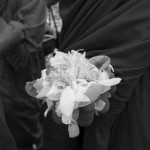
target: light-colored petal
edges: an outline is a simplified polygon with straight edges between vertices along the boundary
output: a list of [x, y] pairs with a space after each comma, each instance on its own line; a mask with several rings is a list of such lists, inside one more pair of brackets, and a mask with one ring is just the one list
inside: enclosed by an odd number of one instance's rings
[[79, 62], [80, 64], [78, 56], [78, 52], [76, 52], [78, 51], [74, 52], [72, 56], [71, 63], [70, 73], [76, 77], [78, 76], [78, 72]]
[[78, 119], [79, 115], [79, 109], [74, 109], [72, 116], [72, 119], [76, 121]]
[[61, 81], [56, 81], [58, 82], [54, 82], [51, 87], [51, 88], [47, 94], [46, 95], [47, 98], [51, 100], [59, 100], [62, 92], [66, 86], [66, 84], [65, 83]]
[[57, 101], [55, 107], [55, 111], [58, 117], [61, 117], [62, 115], [60, 108], [60, 101]]
[[87, 80], [91, 82], [92, 81], [98, 80], [99, 76], [99, 69], [95, 66], [92, 64], [88, 63], [86, 66], [87, 76]]
[[38, 94], [42, 89], [43, 87], [42, 82], [43, 84], [43, 78], [41, 76], [41, 78], [36, 80], [36, 81], [33, 85], [33, 86], [37, 91]]
[[103, 100], [99, 99], [101, 100], [99, 100], [96, 102], [95, 103], [95, 107], [96, 111], [102, 111], [106, 104]]
[[30, 82], [26, 82], [25, 89], [28, 94], [33, 97], [36, 97], [38, 93], [36, 89], [36, 88], [32, 85], [36, 82], [34, 81]]
[[41, 75], [43, 79], [44, 80], [45, 80], [47, 75], [46, 74], [47, 69], [45, 69], [41, 71]]
[[38, 94], [36, 97], [37, 98], [41, 98], [46, 97], [46, 95], [49, 91], [51, 89], [51, 85], [49, 84], [50, 85], [45, 85], [42, 89]]
[[73, 89], [72, 90], [71, 86], [69, 86], [65, 88], [61, 95], [60, 100], [60, 109], [63, 115], [67, 117], [73, 116], [72, 115], [72, 113], [74, 109], [75, 94], [75, 93]]
[[71, 65], [70, 64], [69, 55], [65, 53], [59, 51], [55, 51], [56, 55], [52, 58], [50, 60], [50, 65], [56, 68], [64, 68], [62, 69], [67, 68]]
[[72, 124], [69, 124], [68, 129], [70, 139], [71, 138], [77, 137], [78, 136], [80, 131], [79, 132], [79, 127], [77, 123], [78, 122], [72, 122]]
[[72, 116], [68, 116], [62, 115], [62, 122], [67, 125], [68, 124], [70, 124], [72, 120]]
[[99, 75], [98, 80], [108, 80], [109, 78], [109, 77], [106, 71], [99, 71]]
[[81, 93], [76, 93], [75, 104], [75, 108], [73, 109], [77, 109], [79, 107], [83, 107], [91, 103], [90, 99], [85, 95]]
[[84, 94], [85, 95], [92, 101], [90, 102], [94, 102], [100, 95], [101, 94], [102, 94], [107, 91], [110, 90], [110, 86], [104, 86], [100, 84], [98, 84], [93, 82], [92, 84], [92, 82], [90, 83], [89, 84]]
[[48, 107], [44, 113], [45, 118], [46, 117], [49, 111], [52, 110], [53, 105], [53, 101], [51, 101], [47, 99], [45, 100], [47, 104], [47, 108]]
[[100, 84], [106, 86], [111, 86], [119, 84], [121, 82], [121, 78], [111, 78], [113, 79], [104, 80], [97, 82]]

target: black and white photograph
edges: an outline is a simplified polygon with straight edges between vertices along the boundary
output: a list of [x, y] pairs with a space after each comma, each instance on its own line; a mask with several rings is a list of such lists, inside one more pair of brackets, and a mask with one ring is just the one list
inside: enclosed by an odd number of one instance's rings
[[150, 0], [0, 0], [0, 150], [150, 150]]

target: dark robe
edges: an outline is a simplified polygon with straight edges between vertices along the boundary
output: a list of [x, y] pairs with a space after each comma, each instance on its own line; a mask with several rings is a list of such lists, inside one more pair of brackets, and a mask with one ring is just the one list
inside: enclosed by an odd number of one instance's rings
[[50, 7], [52, 5], [56, 4], [58, 1], [59, 0], [46, 0], [48, 6]]
[[44, 29], [46, 17], [46, 9], [44, 0], [3, 0], [0, 4], [0, 55], [0, 138], [1, 136], [0, 145], [0, 150], [12, 150], [31, 149], [34, 144], [37, 148], [42, 146], [42, 128], [39, 121], [40, 105], [36, 99], [31, 97], [26, 93], [25, 88], [25, 83], [33, 80], [40, 76], [40, 72], [42, 68], [42, 61], [43, 57], [41, 51], [41, 47], [43, 39]]
[[[110, 100], [110, 109], [108, 113], [96, 116], [91, 126], [85, 128], [83, 144], [83, 150], [150, 150], [150, 90], [150, 19], [150, 0], [60, 0], [60, 13], [63, 21], [63, 25], [60, 40], [60, 51], [67, 52], [72, 49], [78, 50], [79, 49], [84, 49], [87, 53], [88, 58], [98, 55], [106, 55], [110, 57], [112, 65], [115, 70], [115, 75], [122, 78], [122, 82], [117, 86], [117, 90]], [[61, 145], [64, 145], [68, 142], [61, 142], [68, 138], [61, 130], [58, 135], [53, 136], [57, 142], [61, 150]], [[54, 147], [54, 150], [60, 149]], [[74, 143], [77, 141], [74, 138]], [[72, 150], [71, 148], [67, 150]]]

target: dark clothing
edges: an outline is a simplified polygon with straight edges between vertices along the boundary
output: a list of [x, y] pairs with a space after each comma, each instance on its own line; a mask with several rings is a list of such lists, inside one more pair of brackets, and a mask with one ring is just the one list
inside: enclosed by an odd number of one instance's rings
[[[150, 12], [150, 0], [60, 0], [60, 14], [63, 21], [63, 25], [60, 40], [60, 51], [66, 52], [72, 49], [78, 50], [79, 49], [85, 49], [89, 58], [94, 56], [103, 54], [109, 56], [112, 60], [111, 62], [115, 70], [116, 76], [120, 76], [123, 80], [117, 87], [117, 90], [110, 100], [111, 106], [110, 110], [105, 114], [101, 114], [95, 117], [93, 124], [85, 129], [84, 137], [83, 150], [150, 150], [150, 116], [149, 118], [150, 110], [150, 91], [149, 93], [150, 85]], [[61, 131], [58, 136], [59, 144], [62, 138], [67, 138]]]
[[59, 0], [46, 0], [48, 7], [50, 7], [52, 5], [56, 4], [58, 1]]
[[82, 137], [72, 138], [71, 139], [68, 135], [68, 126], [63, 124], [59, 124], [54, 121], [52, 117], [52, 113], [50, 111], [45, 119], [44, 117], [43, 119], [44, 135], [44, 146], [42, 150], [80, 150], [80, 148], [81, 148], [79, 143], [82, 142]]
[[6, 8], [0, 13], [0, 112], [0, 134], [1, 138], [0, 143], [0, 149], [3, 150], [31, 149], [33, 144], [37, 144], [37, 146], [42, 146], [42, 129], [39, 120], [40, 105], [36, 99], [31, 97], [26, 93], [25, 88], [25, 83], [33, 80], [40, 76], [40, 72], [42, 68], [41, 64], [40, 59], [45, 57], [41, 57], [41, 47], [43, 38], [46, 15], [45, 4], [44, 0], [5, 0]]

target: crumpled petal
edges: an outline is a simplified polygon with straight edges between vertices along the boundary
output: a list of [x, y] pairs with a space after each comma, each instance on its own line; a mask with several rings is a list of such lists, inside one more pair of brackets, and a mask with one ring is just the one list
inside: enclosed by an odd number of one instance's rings
[[51, 87], [51, 88], [47, 94], [46, 95], [47, 98], [51, 100], [59, 100], [62, 92], [66, 86], [66, 84], [65, 83], [61, 81], [56, 81], [58, 82], [54, 82]]
[[31, 81], [33, 82], [26, 82], [25, 89], [28, 94], [29, 95], [33, 97], [36, 97], [38, 93], [36, 89], [33, 85], [34, 85], [36, 81]]
[[38, 93], [42, 90], [43, 86], [46, 86], [44, 85], [48, 83], [44, 83], [46, 78], [46, 69], [45, 69], [41, 71], [41, 78], [37, 79], [33, 85], [34, 89], [35, 87]]
[[38, 78], [33, 85], [34, 88], [36, 89], [38, 93], [42, 90], [43, 87], [42, 82], [43, 84], [43, 80], [42, 76], [39, 80]]
[[47, 104], [47, 108], [48, 107], [44, 113], [45, 118], [46, 117], [49, 111], [52, 110], [53, 105], [53, 101], [51, 101], [47, 99], [45, 100]]
[[91, 100], [85, 95], [81, 93], [78, 93], [76, 94], [75, 105], [74, 109], [77, 109], [78, 107], [82, 107], [87, 105], [91, 103]]
[[71, 66], [69, 70], [71, 71], [69, 71], [70, 73], [71, 74], [75, 76], [77, 79], [78, 74], [79, 62], [78, 52], [75, 51], [71, 53], [73, 53], [71, 60]]
[[56, 55], [52, 58], [50, 60], [50, 65], [56, 68], [60, 68], [64, 69], [69, 67], [70, 65], [70, 59], [68, 54], [58, 51], [55, 51]]

